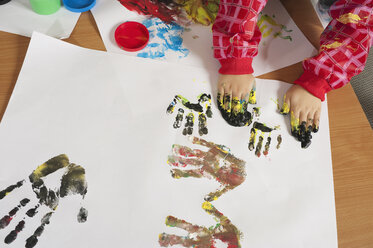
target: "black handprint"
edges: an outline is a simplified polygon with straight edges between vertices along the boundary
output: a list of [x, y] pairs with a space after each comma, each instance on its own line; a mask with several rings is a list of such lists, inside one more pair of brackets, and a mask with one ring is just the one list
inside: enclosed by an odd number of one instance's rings
[[[31, 173], [28, 179], [35, 194], [38, 200], [38, 204], [33, 207], [28, 209], [26, 213], [28, 217], [32, 218], [38, 213], [38, 209], [42, 206], [47, 206], [51, 211], [44, 215], [41, 219], [41, 224], [26, 241], [25, 248], [33, 248], [37, 243], [39, 238], [43, 232], [46, 225], [48, 225], [51, 217], [59, 204], [60, 199], [73, 194], [77, 194], [81, 195], [83, 199], [87, 192], [87, 183], [85, 177], [85, 169], [81, 166], [70, 163], [68, 158], [66, 155], [62, 154], [51, 159], [39, 166]], [[59, 189], [53, 190], [46, 187], [43, 180], [43, 178], [63, 168], [66, 171], [62, 177]], [[0, 220], [0, 229], [6, 228], [14, 218], [19, 209], [26, 206], [31, 201], [27, 198], [24, 198], [19, 204]], [[22, 231], [25, 225], [26, 215], [5, 238], [4, 242], [8, 244], [13, 242], [17, 237], [18, 233]], [[22, 180], [15, 184], [8, 187], [4, 190], [0, 192], [0, 200], [1, 200], [15, 189], [20, 188], [28, 181], [26, 180]], [[87, 219], [88, 212], [85, 208], [81, 207], [77, 217], [78, 222], [85, 222]]]
[[[259, 157], [261, 156], [261, 152], [263, 145], [264, 138], [264, 134], [262, 133], [267, 133], [268, 135], [267, 139], [263, 153], [264, 155], [268, 155], [271, 142], [272, 139], [270, 135], [273, 130], [277, 130], [278, 128], [277, 126], [273, 128], [271, 128], [262, 123], [256, 122], [254, 122], [253, 126], [251, 129], [250, 134], [250, 138], [248, 148], [251, 152], [255, 148], [255, 155]], [[278, 135], [277, 138], [278, 143], [276, 147], [278, 150], [280, 147], [280, 145], [282, 141], [282, 139], [281, 135]], [[256, 148], [255, 147], [256, 137], [259, 130], [260, 131], [261, 131]]]
[[[192, 135], [193, 131], [195, 115], [193, 112], [198, 112], [198, 131], [200, 136], [208, 134], [207, 123], [207, 118], [212, 118], [211, 103], [211, 95], [201, 94], [198, 98], [198, 103], [192, 103], [181, 95], [176, 95], [172, 102], [168, 105], [167, 112], [168, 114], [172, 114], [178, 102], [182, 104], [182, 106], [190, 111], [185, 118], [186, 122], [185, 123], [185, 127], [182, 131], [183, 135]], [[184, 119], [184, 112], [185, 112], [183, 108], [179, 108], [173, 126], [175, 129], [180, 128]], [[205, 104], [205, 107], [202, 105]]]

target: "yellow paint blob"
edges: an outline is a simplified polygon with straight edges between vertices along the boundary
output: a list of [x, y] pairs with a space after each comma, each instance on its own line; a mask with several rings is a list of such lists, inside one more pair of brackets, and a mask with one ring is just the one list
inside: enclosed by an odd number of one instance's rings
[[291, 127], [293, 131], [294, 131], [298, 130], [299, 124], [299, 118], [295, 118], [293, 111], [291, 111]]
[[340, 23], [346, 24], [350, 23], [357, 24], [361, 19], [359, 15], [351, 13], [347, 13], [342, 15], [338, 18], [337, 17], [337, 21], [342, 22]]
[[211, 203], [206, 201], [202, 204], [202, 208], [206, 210], [213, 210], [213, 207]]
[[340, 47], [343, 43], [341, 43], [337, 41], [334, 42], [330, 44], [322, 45], [320, 48], [320, 50], [332, 49]]
[[251, 104], [256, 104], [256, 90], [251, 90], [248, 102]]

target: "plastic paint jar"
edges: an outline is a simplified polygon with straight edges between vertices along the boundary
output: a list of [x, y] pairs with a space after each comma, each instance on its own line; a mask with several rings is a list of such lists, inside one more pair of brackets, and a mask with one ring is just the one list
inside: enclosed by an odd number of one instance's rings
[[47, 15], [52, 14], [58, 11], [61, 6], [61, 0], [30, 0], [31, 7], [34, 12], [41, 15]]

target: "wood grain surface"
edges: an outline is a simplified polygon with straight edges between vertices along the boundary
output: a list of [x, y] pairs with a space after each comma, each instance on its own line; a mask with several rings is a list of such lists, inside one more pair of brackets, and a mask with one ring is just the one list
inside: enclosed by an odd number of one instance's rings
[[[373, 248], [373, 132], [356, 97], [352, 88], [348, 85], [340, 89], [328, 93], [328, 102], [332, 153], [338, 234], [339, 248]], [[3, 115], [20, 71], [30, 39], [22, 36], [0, 32], [0, 121]], [[316, 16], [310, 3], [306, 0], [282, 0], [284, 5], [294, 20], [314, 46], [318, 48], [318, 41], [322, 28]], [[82, 14], [71, 36], [65, 41], [87, 48], [101, 50], [105, 49], [93, 17], [89, 11]], [[276, 79], [291, 83], [302, 73], [301, 62], [293, 65], [271, 73], [260, 76], [260, 78]]]

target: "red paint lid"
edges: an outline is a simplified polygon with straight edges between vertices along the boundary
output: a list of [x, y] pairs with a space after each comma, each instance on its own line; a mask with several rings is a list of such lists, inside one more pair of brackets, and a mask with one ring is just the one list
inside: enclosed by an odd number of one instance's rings
[[120, 24], [115, 31], [115, 38], [116, 42], [120, 48], [126, 51], [133, 52], [138, 51], [144, 48], [147, 44], [149, 40], [149, 33], [146, 27], [142, 24], [138, 22], [130, 21]]

